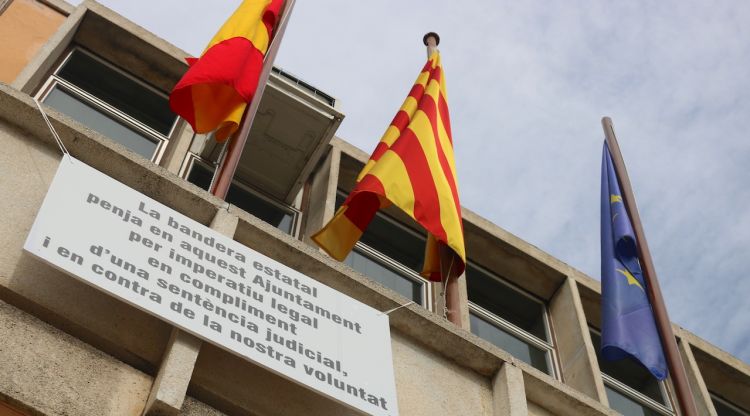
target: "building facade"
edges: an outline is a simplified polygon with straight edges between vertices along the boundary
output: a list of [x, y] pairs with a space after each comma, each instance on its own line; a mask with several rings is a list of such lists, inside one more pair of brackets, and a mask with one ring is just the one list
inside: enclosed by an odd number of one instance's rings
[[[389, 315], [398, 406], [402, 415], [674, 415], [676, 406], [669, 381], [660, 384], [635, 362], [600, 363], [598, 355], [600, 283], [464, 208], [464, 225], [469, 265], [460, 284], [462, 326], [444, 320], [441, 287], [419, 277], [425, 237], [419, 226], [397, 210], [381, 211], [347, 260], [341, 264], [320, 252], [309, 237], [329, 220], [352, 186], [368, 155], [334, 135], [344, 115], [337, 99], [277, 67], [272, 73], [235, 180], [225, 203], [207, 192], [216, 162], [224, 149], [209, 136], [198, 135], [168, 110], [167, 94], [186, 69], [185, 53], [96, 2], [86, 1], [76, 8], [60, 0], [0, 0], [0, 141], [4, 148], [0, 161], [0, 415], [355, 415], [356, 411], [275, 374], [93, 288], [25, 253], [22, 247], [62, 156], [34, 100], [39, 100], [70, 153], [88, 165], [230, 238], [382, 312], [410, 303]], [[750, 415], [750, 366], [675, 325], [674, 331], [700, 415]]]

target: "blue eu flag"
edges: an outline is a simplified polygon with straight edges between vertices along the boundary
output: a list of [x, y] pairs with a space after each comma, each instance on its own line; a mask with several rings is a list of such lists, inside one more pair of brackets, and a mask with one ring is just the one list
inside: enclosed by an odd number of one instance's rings
[[657, 379], [662, 380], [667, 377], [667, 366], [650, 303], [647, 296], [637, 252], [635, 234], [621, 196], [620, 188], [606, 141], [603, 150], [601, 200], [601, 227], [602, 343], [601, 347], [602, 355], [606, 360], [617, 360], [632, 356], [647, 368]]

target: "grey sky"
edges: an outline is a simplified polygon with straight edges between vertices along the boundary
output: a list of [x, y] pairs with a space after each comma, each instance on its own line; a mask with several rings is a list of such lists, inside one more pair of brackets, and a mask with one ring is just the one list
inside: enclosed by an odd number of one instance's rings
[[[750, 363], [750, 279], [745, 275], [750, 254], [750, 76], [750, 1], [713, 2], [682, 0], [609, 2], [599, 1], [390, 1], [299, 0], [275, 63], [339, 99], [346, 117], [337, 135], [370, 153], [408, 92], [426, 57], [421, 35], [430, 30], [439, 32], [447, 81], [462, 204], [504, 228], [599, 280], [599, 190], [602, 132], [599, 119], [606, 114], [613, 118], [672, 320], [745, 361]], [[240, 1], [132, 0], [102, 0], [102, 3], [190, 53], [197, 54]]]

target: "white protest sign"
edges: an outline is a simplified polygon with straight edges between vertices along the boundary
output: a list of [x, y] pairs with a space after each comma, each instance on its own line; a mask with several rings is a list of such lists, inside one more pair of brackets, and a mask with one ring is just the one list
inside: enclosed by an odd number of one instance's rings
[[130, 188], [73, 158], [64, 156], [23, 248], [84, 282], [216, 345], [370, 415], [398, 415], [392, 360], [388, 316], [232, 240]]

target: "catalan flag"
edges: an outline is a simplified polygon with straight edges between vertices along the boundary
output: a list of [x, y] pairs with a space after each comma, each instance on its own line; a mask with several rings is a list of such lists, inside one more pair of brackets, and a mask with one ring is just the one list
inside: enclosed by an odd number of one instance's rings
[[247, 104], [252, 100], [262, 68], [265, 54], [269, 45], [284, 0], [244, 0], [209, 43], [199, 59], [188, 58], [189, 69], [174, 88], [170, 96], [170, 106], [174, 112], [188, 121], [197, 133], [206, 133], [216, 129], [215, 137], [219, 141], [223, 141], [236, 131]]
[[340, 261], [344, 260], [359, 239], [378, 210], [394, 204], [424, 227], [428, 234], [423, 275], [433, 281], [441, 281], [438, 241], [448, 246], [454, 255], [452, 274], [461, 275], [465, 267], [465, 254], [463, 232], [444, 75], [439, 53], [435, 51], [430, 57], [418, 77], [409, 94], [358, 177], [356, 186], [328, 224], [311, 238], [330, 255]]
[[645, 290], [646, 284], [642, 275], [632, 223], [623, 202], [618, 178], [614, 170], [608, 146], [605, 141], [603, 152], [601, 202], [602, 339], [601, 349], [603, 358], [607, 360], [617, 360], [629, 357], [636, 359], [658, 379], [663, 381], [667, 376], [667, 365], [651, 306]]

